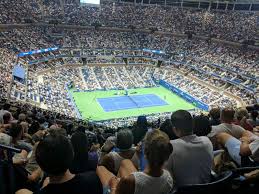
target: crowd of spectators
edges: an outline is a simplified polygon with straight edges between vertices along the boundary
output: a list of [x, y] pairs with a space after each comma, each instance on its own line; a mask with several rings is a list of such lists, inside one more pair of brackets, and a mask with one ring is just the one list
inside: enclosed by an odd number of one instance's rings
[[1, 74], [0, 79], [0, 98], [5, 98], [7, 97], [8, 89], [10, 86], [12, 78], [12, 70], [14, 66], [14, 63], [15, 57], [12, 53], [5, 49], [0, 48], [0, 70]]
[[[12, 153], [12, 162], [15, 167], [14, 175], [17, 179], [14, 188], [17, 194], [42, 193], [65, 193], [69, 192], [99, 194], [104, 192], [113, 193], [169, 193], [191, 184], [205, 184], [211, 182], [213, 178], [227, 171], [236, 169], [241, 167], [258, 166], [259, 141], [258, 130], [258, 107], [254, 106], [235, 110], [231, 108], [213, 108], [208, 115], [200, 114], [191, 114], [187, 111], [179, 110], [173, 113], [168, 113], [169, 117], [165, 120], [154, 120], [150, 123], [145, 116], [141, 116], [132, 123], [118, 129], [114, 129], [82, 122], [57, 113], [37, 108], [30, 105], [13, 102], [1, 101], [0, 118], [0, 144], [20, 149], [20, 153]], [[254, 167], [240, 179], [238, 175], [235, 181], [258, 181], [258, 171]], [[247, 185], [231, 188], [234, 194], [242, 189], [258, 189], [255, 183], [252, 187]], [[231, 182], [228, 182], [223, 191], [227, 193], [232, 193], [227, 189], [231, 187]], [[0, 153], [3, 154], [4, 150], [0, 147]], [[2, 159], [6, 159], [4, 154]]]
[[102, 26], [126, 28], [135, 27], [133, 28], [147, 29], [154, 28], [163, 31], [178, 33], [182, 34], [186, 31], [191, 31], [194, 33], [233, 41], [248, 40], [254, 40], [256, 35], [256, 14], [252, 12], [224, 11], [214, 11], [194, 9], [189, 9], [176, 7], [152, 5], [141, 5], [127, 4], [107, 1], [103, 1], [100, 7], [81, 6], [76, 3], [67, 3], [62, 0], [48, 1], [33, 1], [27, 2], [23, 0], [13, 1], [2, 1], [0, 4], [1, 15], [0, 20], [1, 23], [23, 23], [27, 19], [31, 19], [38, 22], [53, 19], [69, 24], [73, 24], [91, 26], [92, 24], [96, 24]]
[[[72, 110], [68, 108], [71, 104], [69, 97], [65, 88], [65, 84], [73, 79], [77, 82], [78, 89], [83, 90], [110, 89], [121, 89], [137, 87], [150, 87], [156, 85], [153, 78], [160, 79], [164, 79], [182, 89], [210, 106], [228, 106], [226, 105], [236, 106], [236, 102], [230, 99], [221, 93], [215, 92], [208, 87], [199, 84], [195, 81], [184, 76], [173, 73], [162, 68], [160, 69], [152, 68], [136, 64], [148, 64], [156, 65], [158, 59], [152, 61], [151, 57], [156, 58], [157, 55], [147, 52], [141, 50], [144, 48], [154, 48], [159, 50], [163, 50], [167, 53], [162, 59], [173, 61], [165, 64], [171, 68], [176, 68], [187, 75], [191, 75], [226, 91], [228, 91], [239, 97], [247, 104], [252, 104], [256, 102], [255, 91], [256, 93], [258, 83], [256, 79], [258, 77], [257, 64], [257, 52], [249, 49], [237, 48], [223, 45], [218, 43], [209, 43], [203, 40], [179, 38], [136, 32], [116, 32], [92, 30], [63, 30], [63, 40], [59, 42], [63, 48], [56, 51], [36, 54], [27, 56], [19, 59], [19, 63], [25, 65], [32, 61], [43, 60], [46, 62], [37, 63], [30, 66], [28, 86], [20, 84], [15, 79], [11, 87], [11, 96], [19, 100], [23, 100], [27, 97], [33, 101], [45, 104], [45, 107], [60, 112], [68, 111], [70, 115], [75, 115]], [[8, 30], [1, 33], [3, 45], [3, 54], [8, 56], [7, 52], [14, 53], [41, 48], [55, 47], [55, 40], [53, 40], [45, 33], [47, 28], [41, 27], [30, 27], [28, 28]], [[59, 77], [54, 81], [48, 81], [49, 76], [45, 77], [40, 85], [34, 73], [46, 70], [58, 69], [65, 65], [84, 64], [79, 55], [87, 55], [86, 63], [103, 64], [103, 63], [120, 65], [102, 67], [94, 66], [77, 69], [75, 76], [69, 76], [70, 70], [61, 72], [57, 71], [49, 77]], [[55, 91], [58, 84], [59, 91], [63, 91], [64, 97], [55, 97], [59, 92]], [[122, 58], [127, 55], [127, 64], [135, 64], [134, 66], [119, 66], [126, 62]], [[7, 68], [12, 68], [15, 58], [12, 60], [8, 57], [12, 64], [2, 67]], [[59, 107], [59, 99], [65, 102], [65, 107]], [[225, 79], [239, 83], [239, 86], [228, 83]], [[38, 89], [39, 86], [44, 86], [43, 89]], [[68, 57], [57, 57], [64, 55]]]
[[[96, 66], [60, 69], [57, 69], [53, 71], [49, 71], [35, 78], [32, 75], [29, 81], [27, 90], [28, 92], [28, 97], [33, 101], [40, 103], [44, 107], [50, 110], [58, 112], [58, 113], [67, 114], [72, 117], [76, 115], [75, 108], [73, 104], [72, 99], [68, 92], [69, 88], [67, 84], [72, 83], [75, 89], [81, 91], [85, 91], [117, 89], [125, 89], [147, 87], [157, 87], [156, 80], [162, 79], [188, 93], [197, 99], [212, 107], [217, 106], [229, 106], [236, 107], [237, 105], [236, 101], [228, 97], [222, 93], [215, 91], [209, 87], [201, 84], [175, 71], [179, 69], [172, 68], [168, 69], [161, 69], [150, 66], [132, 65], [132, 67], [126, 66]], [[13, 85], [13, 91], [20, 92], [24, 94], [25, 92]], [[13, 97], [17, 97], [17, 95], [12, 94]], [[17, 99], [21, 100], [20, 95]]]
[[[167, 72], [164, 69], [156, 70], [156, 68], [152, 68], [138, 65], [140, 66], [126, 67], [115, 66], [105, 67], [86, 67], [82, 70], [83, 80], [78, 79], [78, 89], [84, 90], [109, 89], [121, 89], [137, 87], [146, 87], [155, 86], [153, 76], [158, 79], [164, 79], [204, 102], [210, 105], [217, 105], [224, 106], [229, 105], [236, 106], [234, 101], [219, 93], [213, 91], [209, 88], [201, 85], [190, 79], [190, 80], [182, 75], [174, 74], [170, 73], [174, 70]], [[28, 89], [28, 97], [35, 101], [43, 102], [53, 109], [59, 112], [66, 111], [68, 108], [59, 107], [59, 103], [58, 100], [63, 97], [55, 98], [59, 93], [58, 91], [55, 95], [56, 86], [59, 85], [60, 91], [64, 91], [64, 100], [65, 102], [69, 101], [66, 90], [64, 90], [66, 78], [70, 78], [67, 81], [80, 77], [78, 72], [74, 76], [69, 75], [71, 71], [65, 71], [58, 73], [60, 71], [53, 73], [59, 77], [58, 82], [50, 87], [48, 80], [49, 76], [44, 79], [46, 83], [39, 84], [34, 87], [34, 89], [29, 86], [33, 83], [36, 84], [37, 80], [29, 81]], [[58, 68], [66, 63], [61, 59], [55, 59], [42, 64], [37, 64], [31, 67], [33, 70], [38, 71], [49, 68]], [[246, 91], [234, 86], [229, 86], [227, 90], [241, 97], [246, 103], [254, 103], [254, 96]], [[25, 93], [26, 87], [22, 85], [18, 82], [14, 81], [11, 90], [11, 95], [16, 98], [21, 100], [25, 99]], [[204, 70], [206, 69], [211, 71], [216, 70], [214, 73], [224, 76], [224, 72], [220, 69], [200, 62], [195, 64], [196, 66]], [[206, 81], [208, 81], [214, 85], [221, 87], [227, 85], [222, 81], [208, 77]], [[191, 74], [203, 80], [205, 76], [199, 72], [195, 71], [191, 71]], [[95, 60], [87, 62], [103, 63], [107, 60], [98, 61]], [[42, 85], [45, 87], [42, 91], [37, 88]], [[180, 67], [180, 70], [186, 71], [186, 67]], [[34, 77], [32, 72], [29, 77]], [[46, 54], [42, 57], [49, 57]], [[39, 56], [33, 56], [33, 58], [37, 58]], [[250, 82], [246, 82], [246, 84], [251, 84]], [[196, 90], [201, 92], [199, 93], [195, 92]], [[70, 106], [66, 102], [66, 106]], [[68, 75], [66, 77], [62, 74]], [[50, 100], [54, 98], [54, 101]], [[81, 69], [75, 71], [79, 71]]]
[[[58, 20], [63, 23], [88, 26], [92, 25], [132, 29], [129, 31], [98, 30], [93, 27], [86, 29], [64, 29], [58, 26], [38, 26], [8, 29], [4, 29], [0, 33], [0, 160], [1, 164], [0, 179], [0, 194], [6, 188], [7, 174], [1, 161], [11, 159], [16, 184], [9, 184], [20, 194], [38, 193], [43, 194], [55, 193], [98, 194], [106, 193], [119, 194], [171, 193], [187, 185], [198, 184], [208, 184], [221, 174], [228, 170], [259, 165], [259, 130], [258, 105], [235, 109], [241, 103], [231, 96], [239, 98], [246, 104], [255, 104], [258, 87], [259, 68], [257, 51], [243, 47], [234, 47], [208, 41], [138, 31], [134, 28], [149, 30], [153, 28], [166, 32], [182, 34], [188, 31], [201, 35], [232, 41], [254, 39], [256, 35], [256, 14], [251, 12], [197, 10], [171, 7], [137, 5], [103, 1], [100, 7], [80, 6], [72, 0], [35, 0], [31, 1], [21, 0], [2, 0], [0, 4], [0, 24], [7, 24]], [[164, 80], [211, 107], [208, 115], [197, 110], [159, 113], [145, 116], [123, 118], [97, 122], [82, 121], [69, 90], [83, 91], [155, 87], [160, 79]], [[258, 191], [258, 169], [236, 177], [235, 181], [257, 181], [251, 193]], [[61, 47], [56, 51], [39, 53], [19, 58], [16, 54], [20, 52], [53, 47]], [[15, 65], [22, 66], [26, 71], [25, 80], [13, 79], [13, 69]], [[20, 149], [19, 153], [7, 154], [2, 145]], [[142, 50], [146, 48], [164, 51], [165, 56]], [[237, 189], [242, 189], [242, 184], [231, 188], [234, 193], [239, 193]], [[162, 67], [155, 67], [160, 59]], [[244, 189], [248, 189], [251, 185], [245, 184]]]

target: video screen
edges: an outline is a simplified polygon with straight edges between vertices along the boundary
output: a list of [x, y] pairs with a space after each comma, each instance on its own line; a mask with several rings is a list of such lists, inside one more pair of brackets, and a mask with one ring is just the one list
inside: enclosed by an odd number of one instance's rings
[[100, 4], [100, 0], [80, 0], [80, 3], [83, 4], [88, 4], [99, 5]]

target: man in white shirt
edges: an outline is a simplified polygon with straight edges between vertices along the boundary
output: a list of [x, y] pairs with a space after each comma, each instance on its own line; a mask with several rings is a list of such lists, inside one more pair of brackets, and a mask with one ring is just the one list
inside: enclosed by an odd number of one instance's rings
[[198, 184], [210, 182], [212, 163], [213, 165], [213, 148], [212, 144], [208, 138], [204, 136], [199, 137], [193, 134], [193, 119], [191, 115], [188, 111], [182, 110], [178, 110], [172, 114], [171, 119], [174, 133], [179, 137], [179, 139], [173, 140], [171, 142], [173, 146], [173, 151], [168, 160], [166, 167], [174, 178], [177, 187], [182, 186], [189, 184]]

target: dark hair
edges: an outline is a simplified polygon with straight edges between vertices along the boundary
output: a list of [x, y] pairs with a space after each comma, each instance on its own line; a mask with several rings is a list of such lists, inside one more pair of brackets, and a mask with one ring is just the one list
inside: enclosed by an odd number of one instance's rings
[[5, 112], [7, 113], [4, 113], [3, 118], [4, 124], [8, 124], [11, 119], [11, 114], [9, 112]]
[[230, 107], [226, 108], [225, 108], [221, 110], [221, 112], [220, 117], [223, 122], [233, 122], [235, 114], [235, 110], [232, 108], [228, 108]]
[[143, 128], [147, 128], [148, 125], [146, 116], [139, 116], [137, 119], [137, 126]]
[[217, 120], [220, 119], [220, 108], [213, 108], [209, 111], [209, 115], [213, 120]]
[[42, 124], [46, 122], [45, 116], [44, 118], [43, 116], [39, 118], [38, 121], [41, 125]]
[[37, 132], [37, 131], [41, 129], [41, 127], [38, 121], [33, 121], [31, 125], [28, 130], [28, 133], [32, 135], [33, 134]]
[[255, 119], [257, 118], [259, 114], [258, 115], [258, 111], [255, 111], [255, 110], [251, 112], [251, 117], [253, 120], [257, 120]]
[[78, 131], [74, 133], [71, 138], [71, 142], [74, 150], [74, 158], [80, 158], [81, 156], [86, 157], [84, 156], [88, 157], [89, 145], [88, 139], [85, 133]]
[[76, 130], [81, 132], [84, 133], [85, 133], [85, 132], [87, 128], [85, 126], [81, 125], [79, 125]]
[[70, 134], [71, 136], [72, 132], [74, 126], [73, 123], [69, 123], [65, 125], [64, 128], [69, 136]]
[[72, 163], [74, 154], [72, 145], [68, 139], [64, 136], [56, 133], [52, 133], [44, 138], [38, 145], [36, 151], [36, 160], [42, 170], [50, 175], [59, 175], [64, 174], [69, 167]]
[[51, 133], [55, 133], [65, 136], [67, 136], [67, 131], [63, 128], [56, 128], [52, 129], [48, 129], [48, 131], [51, 135]]
[[160, 130], [164, 132], [168, 135], [170, 140], [178, 139], [177, 138], [177, 137], [172, 129], [173, 127], [170, 119], [166, 119], [162, 124], [161, 123]]
[[6, 103], [3, 105], [3, 110], [9, 110], [11, 106], [10, 104]]
[[21, 125], [17, 123], [12, 123], [10, 128], [9, 131], [9, 135], [14, 138], [17, 138], [21, 133], [23, 129]]
[[179, 110], [175, 112], [174, 112], [171, 117], [172, 126], [180, 130], [185, 133], [191, 133], [193, 130], [193, 120], [192, 116], [188, 111], [184, 110]]
[[133, 131], [134, 143], [136, 145], [145, 137], [146, 133], [148, 130], [148, 125], [147, 120], [145, 116], [139, 116], [136, 123], [133, 127]]
[[200, 116], [195, 116], [193, 119], [194, 127], [193, 125], [194, 133], [198, 136], [206, 136], [210, 133], [212, 129], [210, 124], [209, 119], [208, 117], [203, 115], [198, 115]]
[[124, 130], [120, 130], [117, 134], [117, 136], [116, 147], [123, 150], [127, 150], [131, 148], [133, 143], [133, 136], [131, 131], [127, 129], [122, 129]]

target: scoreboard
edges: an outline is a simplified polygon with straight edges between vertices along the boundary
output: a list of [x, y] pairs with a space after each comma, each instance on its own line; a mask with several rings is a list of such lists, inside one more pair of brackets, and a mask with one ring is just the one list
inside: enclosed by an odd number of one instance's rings
[[81, 5], [82, 4], [95, 5], [100, 5], [100, 0], [80, 0]]

